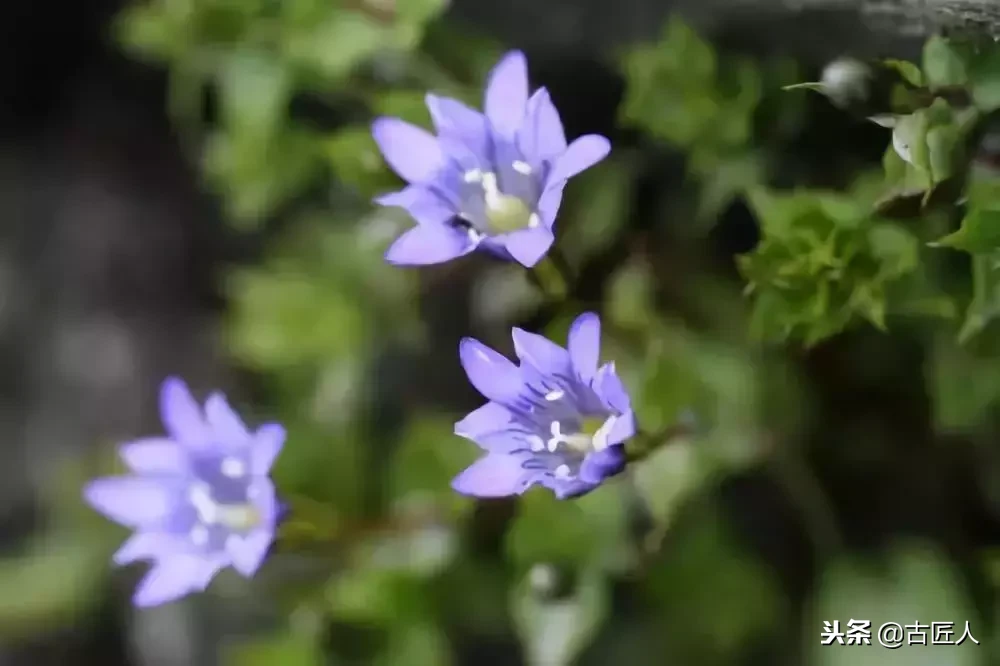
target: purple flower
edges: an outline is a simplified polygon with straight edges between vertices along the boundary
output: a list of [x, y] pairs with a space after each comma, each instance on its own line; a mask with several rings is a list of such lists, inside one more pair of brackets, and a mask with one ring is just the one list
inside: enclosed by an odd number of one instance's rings
[[97, 479], [88, 484], [83, 494], [93, 508], [135, 531], [113, 557], [119, 566], [143, 559], [152, 560], [152, 567], [138, 587], [132, 599], [137, 606], [154, 606], [174, 600], [189, 593], [204, 590], [217, 572], [229, 565], [248, 578], [260, 567], [272, 542], [280, 509], [268, 472], [284, 444], [285, 430], [278, 424], [266, 424], [251, 433], [219, 392], [209, 396], [202, 410], [183, 381], [172, 377], [162, 383], [160, 401], [161, 417], [169, 437], [142, 439], [120, 446], [119, 454], [133, 475]]
[[455, 433], [476, 442], [487, 453], [455, 478], [451, 486], [460, 493], [481, 497], [498, 497], [521, 493], [536, 483], [551, 489], [561, 499], [579, 496], [596, 488], [602, 481], [621, 472], [625, 465], [624, 441], [635, 433], [635, 420], [628, 395], [611, 362], [599, 368], [600, 322], [596, 314], [584, 313], [573, 322], [569, 335], [568, 351], [541, 336], [514, 327], [513, 340], [520, 367], [476, 340], [465, 338], [460, 345], [460, 358], [471, 383], [490, 401], [456, 424]]
[[373, 125], [373, 134], [388, 164], [409, 184], [405, 189], [376, 198], [376, 204], [405, 208], [418, 224], [398, 238], [385, 254], [389, 263], [410, 265], [442, 263], [480, 248], [531, 268], [546, 254], [554, 240], [553, 226], [567, 180], [606, 157], [611, 147], [607, 139], [597, 135], [582, 136], [568, 146], [559, 115], [544, 87], [529, 95], [527, 63], [521, 51], [508, 52], [491, 72], [484, 102], [485, 115], [456, 100], [428, 94], [426, 100], [438, 136], [396, 118], [379, 118]]

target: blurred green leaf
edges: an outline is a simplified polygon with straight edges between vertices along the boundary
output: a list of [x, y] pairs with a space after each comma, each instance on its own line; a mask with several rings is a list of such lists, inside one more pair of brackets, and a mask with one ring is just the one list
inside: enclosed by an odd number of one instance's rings
[[682, 524], [676, 524], [671, 534], [671, 545], [651, 564], [649, 580], [644, 589], [658, 602], [662, 627], [672, 651], [663, 657], [677, 663], [732, 663], [741, 649], [768, 636], [780, 636], [786, 626], [789, 610], [774, 573], [741, 547], [715, 512], [706, 508]]
[[573, 187], [576, 194], [566, 207], [560, 244], [564, 252], [577, 264], [591, 256], [607, 249], [616, 239], [629, 215], [632, 195], [632, 170], [626, 158], [607, 160], [580, 175], [578, 183], [575, 179]]
[[923, 68], [927, 85], [932, 89], [954, 86], [961, 86], [968, 82], [965, 64], [961, 55], [946, 38], [934, 34], [925, 43], [923, 51]]
[[966, 314], [966, 318], [958, 337], [960, 343], [965, 343], [980, 332], [993, 320], [1000, 314], [1000, 251], [987, 254], [978, 254], [973, 256], [972, 263], [973, 295]]
[[653, 290], [655, 285], [651, 267], [643, 260], [633, 259], [614, 274], [611, 278], [607, 300], [607, 308], [606, 315], [615, 325], [624, 329], [640, 331], [647, 329], [655, 320], [656, 316]]
[[234, 134], [237, 140], [266, 141], [276, 132], [284, 118], [291, 93], [291, 80], [290, 73], [283, 63], [264, 53], [246, 50], [232, 52], [226, 59], [219, 82], [222, 119], [228, 132]]
[[530, 666], [570, 666], [583, 649], [590, 643], [607, 616], [609, 600], [605, 582], [598, 572], [586, 571], [582, 575], [575, 591], [570, 597], [557, 600], [541, 600], [527, 580], [521, 582], [512, 592], [511, 605], [515, 626], [524, 646], [526, 663]]
[[959, 229], [951, 234], [940, 239], [931, 245], [955, 248], [975, 254], [988, 254], [1000, 250], [1000, 210], [994, 210], [972, 209], [967, 212]]
[[914, 63], [897, 59], [887, 59], [883, 61], [883, 65], [899, 73], [905, 81], [914, 86], [919, 87], [923, 86], [923, 74], [920, 68]]
[[375, 659], [374, 666], [448, 666], [452, 663], [450, 646], [446, 637], [442, 631], [427, 621], [421, 622], [407, 622], [394, 625], [390, 633], [386, 650]]

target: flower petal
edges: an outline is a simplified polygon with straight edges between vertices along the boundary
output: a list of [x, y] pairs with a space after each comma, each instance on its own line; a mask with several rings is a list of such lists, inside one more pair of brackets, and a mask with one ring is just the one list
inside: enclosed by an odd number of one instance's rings
[[562, 479], [549, 476], [540, 477], [540, 483], [554, 492], [557, 499], [562, 500], [577, 498], [590, 492], [596, 488], [598, 484], [588, 483], [578, 478], [574, 479]]
[[591, 384], [592, 388], [601, 400], [607, 407], [620, 413], [625, 413], [631, 409], [630, 399], [625, 387], [616, 373], [614, 362], [609, 362], [600, 368], [595, 375]]
[[155, 531], [139, 531], [130, 536], [113, 556], [113, 561], [118, 565], [123, 566], [139, 560], [158, 560], [178, 553], [181, 547], [181, 542], [176, 535]]
[[228, 537], [225, 544], [226, 552], [231, 559], [232, 567], [242, 575], [248, 578], [254, 575], [261, 565], [266, 557], [273, 541], [273, 534], [267, 530], [260, 529], [252, 532], [245, 537], [234, 534]]
[[503, 243], [506, 249], [517, 262], [528, 268], [533, 267], [548, 251], [554, 242], [555, 238], [551, 230], [545, 226], [540, 226], [507, 233], [503, 238]]
[[213, 559], [207, 559], [186, 555], [177, 555], [157, 562], [138, 585], [133, 597], [133, 603], [139, 607], [152, 607], [176, 600], [192, 592], [203, 590], [222, 566], [223, 562]]
[[372, 134], [389, 166], [403, 179], [412, 183], [428, 182], [444, 164], [444, 159], [436, 138], [426, 130], [396, 118], [382, 117], [375, 120], [372, 126]]
[[568, 338], [568, 347], [574, 368], [579, 378], [585, 383], [589, 383], [596, 373], [600, 354], [600, 334], [601, 328], [599, 316], [594, 313], [588, 312], [577, 317], [570, 327]]
[[161, 480], [138, 477], [107, 477], [92, 481], [84, 488], [84, 497], [91, 506], [111, 519], [126, 526], [133, 527], [156, 524], [168, 518], [176, 506], [177, 495], [175, 490]]
[[587, 483], [598, 484], [622, 471], [626, 464], [626, 455], [623, 445], [615, 445], [588, 454], [582, 463], [579, 474], [579, 479]]
[[570, 356], [566, 350], [541, 335], [530, 333], [522, 329], [515, 327], [512, 332], [515, 351], [522, 364], [527, 363], [539, 371], [542, 375], [565, 374], [570, 366]]
[[214, 392], [207, 398], [205, 406], [206, 420], [218, 439], [222, 440], [225, 445], [231, 447], [242, 447], [251, 443], [252, 439], [244, 423], [231, 407], [223, 394], [219, 392]]
[[402, 190], [377, 197], [373, 200], [377, 205], [404, 208], [419, 224], [439, 224], [449, 221], [455, 214], [451, 204], [426, 187], [419, 185], [410, 185]]
[[543, 87], [535, 91], [527, 102], [526, 118], [518, 133], [518, 147], [527, 160], [536, 166], [542, 162], [554, 158], [566, 150], [567, 142], [559, 114], [552, 102], [548, 91]]
[[188, 470], [188, 458], [187, 453], [175, 440], [164, 438], [147, 438], [123, 444], [119, 449], [119, 455], [128, 467], [133, 471], [139, 473], [183, 473]]
[[489, 402], [470, 413], [460, 421], [455, 424], [454, 431], [456, 435], [472, 440], [485, 435], [495, 433], [503, 430], [511, 423], [512, 415], [503, 405], [495, 402]]
[[490, 75], [485, 95], [484, 106], [485, 113], [495, 131], [499, 134], [512, 139], [523, 123], [528, 99], [528, 75], [526, 58], [521, 51], [511, 51], [505, 55], [493, 69]]
[[265, 475], [269, 473], [274, 462], [282, 449], [286, 436], [286, 431], [281, 425], [272, 423], [260, 426], [256, 432], [250, 458], [251, 473], [257, 475]]
[[463, 337], [459, 350], [461, 363], [472, 385], [487, 399], [505, 404], [514, 399], [520, 394], [523, 384], [519, 370], [510, 360], [475, 339]]
[[585, 135], [572, 142], [567, 148], [565, 152], [556, 159], [552, 171], [548, 176], [547, 181], [554, 184], [560, 181], [565, 181], [592, 166], [606, 157], [610, 151], [610, 142], [605, 137], [597, 135]]
[[634, 436], [637, 428], [634, 413], [630, 408], [616, 417], [612, 426], [607, 434], [607, 444], [614, 445], [620, 444]]
[[[481, 113], [454, 99], [427, 94], [425, 99], [440, 140], [446, 138], [461, 142], [476, 158], [481, 165], [488, 161], [489, 139], [489, 126], [485, 116]], [[442, 145], [443, 153], [450, 156], [449, 150]]]
[[424, 265], [442, 263], [469, 253], [476, 248], [476, 243], [462, 230], [440, 224], [429, 224], [414, 227], [403, 233], [386, 251], [385, 258], [387, 262], [397, 265]]
[[501, 497], [522, 493], [535, 477], [534, 473], [521, 467], [522, 458], [515, 456], [496, 454], [488, 454], [472, 464], [452, 481], [452, 488], [461, 494], [486, 498]]
[[561, 203], [565, 186], [565, 180], [555, 184], [550, 184], [545, 190], [540, 197], [536, 207], [537, 212], [542, 222], [547, 228], [552, 229], [554, 225]]
[[167, 432], [176, 440], [184, 444], [195, 447], [204, 446], [210, 439], [210, 433], [204, 419], [203, 411], [190, 392], [189, 388], [183, 380], [175, 377], [169, 377], [161, 384], [160, 401], [161, 418]]

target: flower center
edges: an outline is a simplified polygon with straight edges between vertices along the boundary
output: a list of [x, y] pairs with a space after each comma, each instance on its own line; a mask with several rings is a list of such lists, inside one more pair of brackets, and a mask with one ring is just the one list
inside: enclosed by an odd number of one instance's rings
[[[501, 191], [496, 173], [473, 169], [465, 174], [465, 182], [478, 184], [482, 190], [485, 223], [490, 233], [501, 234], [537, 226], [539, 222], [538, 215], [527, 205], [522, 197]], [[514, 170], [525, 175], [530, 175], [531, 169], [526, 163], [515, 162]]]
[[190, 531], [190, 539], [196, 545], [210, 548], [220, 546], [229, 535], [249, 532], [261, 523], [262, 516], [252, 501], [255, 493], [249, 479], [246, 461], [235, 457], [212, 458], [196, 463], [195, 471], [196, 479], [188, 489], [188, 499], [195, 512], [195, 521]]

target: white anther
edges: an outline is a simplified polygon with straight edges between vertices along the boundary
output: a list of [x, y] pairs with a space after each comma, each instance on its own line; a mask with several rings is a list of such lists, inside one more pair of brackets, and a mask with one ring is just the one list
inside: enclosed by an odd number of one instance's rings
[[540, 224], [540, 216], [536, 213], [531, 213], [528, 219], [528, 226], [531, 228], [538, 227]]
[[571, 475], [569, 466], [565, 464], [562, 464], [555, 468], [554, 473], [556, 477], [562, 479], [569, 478]]
[[540, 452], [545, 450], [546, 446], [545, 441], [539, 436], [535, 435], [531, 435], [527, 438], [532, 452]]
[[532, 173], [532, 169], [530, 165], [523, 161], [519, 160], [515, 160], [512, 165], [513, 169], [519, 173], [525, 175], [529, 175]]
[[556, 401], [562, 398], [565, 394], [565, 392], [557, 389], [552, 391], [545, 395], [545, 399], [548, 401]]
[[219, 506], [212, 498], [210, 488], [201, 481], [192, 485], [189, 491], [189, 500], [194, 507], [202, 523], [209, 525], [215, 524], [218, 520], [219, 512]]
[[479, 168], [468, 170], [463, 176], [463, 178], [466, 183], [477, 183], [483, 180], [483, 173]]
[[223, 460], [221, 464], [221, 473], [227, 477], [235, 479], [243, 476], [246, 474], [247, 468], [246, 464], [238, 458], [228, 457]]

